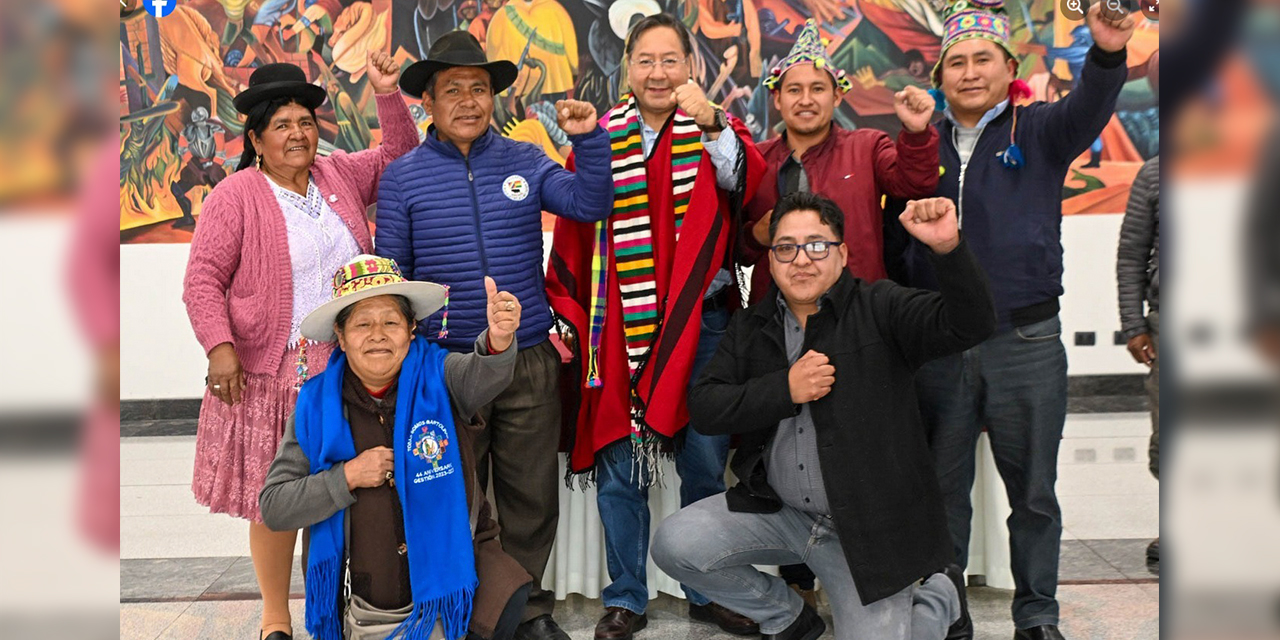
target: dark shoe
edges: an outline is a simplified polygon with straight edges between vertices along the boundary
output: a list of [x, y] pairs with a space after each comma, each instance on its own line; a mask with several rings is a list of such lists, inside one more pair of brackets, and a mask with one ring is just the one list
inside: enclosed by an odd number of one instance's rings
[[550, 614], [543, 614], [521, 624], [517, 627], [513, 636], [514, 640], [570, 640], [569, 635], [560, 628]]
[[1057, 625], [1048, 624], [1029, 628], [1016, 630], [1014, 640], [1065, 640], [1063, 636], [1059, 631]]
[[713, 602], [706, 605], [689, 605], [689, 615], [693, 620], [715, 624], [722, 630], [731, 634], [743, 636], [752, 636], [760, 633], [758, 623], [745, 616], [741, 615]]
[[762, 640], [814, 640], [823, 634], [826, 629], [825, 623], [815, 609], [806, 604], [797, 618], [787, 629], [777, 634], [762, 634]]
[[260, 640], [292, 640], [292, 636], [281, 631], [276, 631], [264, 637], [263, 638], [260, 631]]
[[974, 636], [974, 629], [968, 607], [964, 572], [957, 564], [951, 564], [943, 572], [952, 582], [958, 594], [961, 610], [959, 619], [949, 627], [945, 640], [971, 640]]
[[644, 629], [647, 625], [647, 617], [643, 614], [637, 614], [621, 607], [606, 607], [606, 613], [600, 620], [596, 626], [594, 636], [595, 640], [632, 640], [634, 633]]

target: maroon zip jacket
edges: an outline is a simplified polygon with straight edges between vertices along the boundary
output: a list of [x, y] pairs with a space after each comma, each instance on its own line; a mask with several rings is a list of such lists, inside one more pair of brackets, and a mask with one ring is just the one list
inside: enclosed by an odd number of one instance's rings
[[[884, 247], [882, 197], [921, 198], [934, 195], [939, 177], [939, 137], [933, 125], [919, 133], [901, 132], [896, 143], [884, 132], [871, 129], [847, 130], [832, 122], [830, 133], [824, 141], [806, 151], [801, 160], [813, 192], [834, 200], [845, 214], [844, 240], [848, 248], [848, 268], [853, 275], [869, 283], [887, 277], [883, 254]], [[755, 196], [747, 205], [739, 261], [743, 266], [754, 265], [750, 298], [751, 304], [759, 301], [771, 282], [766, 248], [754, 240], [751, 230], [756, 222], [771, 212], [779, 199], [779, 170], [791, 154], [785, 134], [756, 145], [766, 161], [766, 170]]]

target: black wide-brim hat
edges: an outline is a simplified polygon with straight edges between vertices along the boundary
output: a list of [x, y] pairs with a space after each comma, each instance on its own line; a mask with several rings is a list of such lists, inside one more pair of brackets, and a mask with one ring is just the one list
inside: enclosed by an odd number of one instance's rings
[[452, 31], [438, 38], [429, 50], [427, 59], [413, 63], [403, 71], [399, 80], [399, 87], [407, 94], [419, 98], [423, 95], [427, 83], [431, 76], [438, 72], [455, 67], [475, 67], [484, 69], [490, 74], [493, 93], [498, 94], [513, 84], [517, 76], [518, 70], [514, 63], [504, 60], [489, 62], [478, 40], [467, 31]]
[[322, 87], [307, 82], [304, 71], [298, 66], [288, 63], [272, 63], [262, 66], [253, 72], [249, 80], [249, 87], [233, 98], [233, 103], [238, 112], [247, 115], [256, 106], [262, 102], [284, 97], [290, 98], [313, 110], [325, 102], [328, 96]]

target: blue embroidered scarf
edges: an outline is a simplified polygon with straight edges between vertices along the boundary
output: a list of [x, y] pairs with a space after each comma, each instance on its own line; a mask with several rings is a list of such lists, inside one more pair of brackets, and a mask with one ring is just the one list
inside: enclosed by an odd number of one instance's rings
[[[447, 351], [417, 336], [412, 342], [399, 375], [394, 431], [396, 488], [402, 507], [413, 603], [412, 614], [390, 635], [389, 639], [427, 640], [438, 617], [449, 639], [466, 636], [477, 580], [461, 459], [444, 373]], [[344, 353], [336, 349], [324, 373], [308, 381], [298, 394], [295, 423], [298, 442], [310, 461], [312, 474], [356, 457], [351, 428], [343, 412], [342, 390], [347, 361]], [[343, 640], [339, 593], [343, 573], [345, 509], [310, 527], [309, 555], [306, 570], [305, 614], [307, 631], [318, 640]]]

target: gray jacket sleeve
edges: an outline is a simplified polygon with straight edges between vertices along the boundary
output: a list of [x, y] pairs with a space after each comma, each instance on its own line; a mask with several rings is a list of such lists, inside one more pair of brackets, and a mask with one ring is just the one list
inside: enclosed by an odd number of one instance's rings
[[1127, 340], [1148, 331], [1144, 308], [1153, 268], [1159, 268], [1152, 262], [1158, 259], [1156, 249], [1159, 209], [1159, 156], [1144, 163], [1134, 180], [1123, 221], [1118, 245], [1116, 273], [1118, 290], [1118, 302], [1122, 333]]
[[322, 521], [355, 503], [355, 498], [346, 486], [345, 463], [338, 463], [328, 469], [315, 474], [310, 474], [310, 462], [297, 441], [294, 418], [291, 414], [286, 424], [285, 433], [276, 457], [270, 466], [264, 487], [260, 493], [260, 509], [264, 524], [274, 531], [297, 530]]
[[445, 362], [445, 376], [450, 396], [459, 414], [463, 416], [472, 416], [483, 406], [490, 402], [506, 389], [513, 379], [518, 348], [518, 344], [514, 337], [511, 345], [500, 354], [490, 355], [487, 348], [487, 328], [476, 340], [473, 353], [468, 354], [452, 353], [447, 356]]

